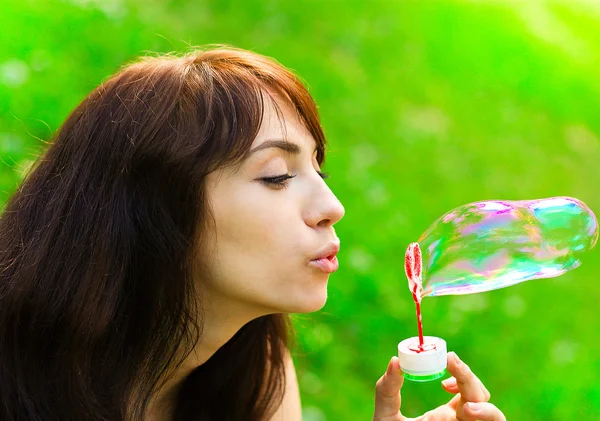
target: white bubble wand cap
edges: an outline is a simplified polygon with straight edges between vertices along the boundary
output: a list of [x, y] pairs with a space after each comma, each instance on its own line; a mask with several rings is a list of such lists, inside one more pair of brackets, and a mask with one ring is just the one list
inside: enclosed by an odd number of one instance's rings
[[447, 346], [445, 341], [441, 338], [429, 336], [425, 336], [423, 349], [421, 350], [419, 346], [419, 338], [415, 337], [409, 338], [402, 341], [398, 344], [398, 354], [401, 369], [405, 378], [418, 382], [425, 382], [439, 379], [446, 375], [447, 359]]

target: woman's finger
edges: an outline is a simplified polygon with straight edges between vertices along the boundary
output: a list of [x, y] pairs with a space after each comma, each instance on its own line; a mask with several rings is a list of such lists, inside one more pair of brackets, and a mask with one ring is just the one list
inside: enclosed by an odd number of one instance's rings
[[458, 387], [456, 378], [452, 377], [447, 379], [446, 379], [441, 382], [442, 386], [446, 391], [450, 393], [455, 394], [459, 393], [460, 391]]
[[506, 417], [504, 415], [497, 407], [492, 404], [487, 402], [475, 403], [468, 402], [463, 405], [463, 412], [465, 421], [477, 420], [484, 421], [506, 421]]
[[394, 419], [401, 420], [405, 419], [399, 413], [401, 402], [400, 390], [404, 379], [401, 372], [398, 357], [393, 357], [390, 361], [386, 372], [377, 382], [376, 386], [375, 407], [373, 421], [378, 421], [386, 419], [392, 420]]
[[464, 401], [469, 402], [485, 402], [489, 400], [490, 396], [489, 392], [475, 374], [471, 370], [468, 365], [461, 361], [453, 351], [448, 354], [448, 370], [456, 379], [456, 383]]

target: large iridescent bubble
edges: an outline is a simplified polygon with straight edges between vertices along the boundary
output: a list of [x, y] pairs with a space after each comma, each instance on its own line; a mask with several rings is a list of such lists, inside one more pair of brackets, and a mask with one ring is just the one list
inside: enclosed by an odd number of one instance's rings
[[512, 201], [482, 201], [461, 206], [443, 215], [430, 228], [425, 231], [418, 241], [422, 255], [422, 275], [419, 298], [430, 296], [470, 294], [502, 288], [532, 279], [556, 277], [581, 265], [581, 256], [594, 247], [598, 239], [598, 222], [590, 208], [580, 200], [569, 197], [553, 197], [547, 199]]

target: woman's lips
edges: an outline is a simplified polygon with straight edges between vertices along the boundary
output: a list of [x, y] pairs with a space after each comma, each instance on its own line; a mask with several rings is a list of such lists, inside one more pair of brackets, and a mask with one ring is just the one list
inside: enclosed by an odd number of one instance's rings
[[332, 273], [336, 271], [339, 267], [339, 263], [337, 257], [338, 256], [333, 255], [328, 257], [314, 260], [310, 261], [309, 265], [317, 267], [326, 273]]

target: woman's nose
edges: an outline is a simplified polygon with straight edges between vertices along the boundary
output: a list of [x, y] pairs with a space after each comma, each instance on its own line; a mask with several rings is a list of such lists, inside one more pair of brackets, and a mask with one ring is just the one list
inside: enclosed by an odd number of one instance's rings
[[312, 193], [311, 196], [310, 204], [307, 211], [306, 222], [309, 225], [313, 227], [325, 227], [332, 226], [344, 217], [345, 211], [344, 207], [328, 186], [322, 181], [321, 187]]

